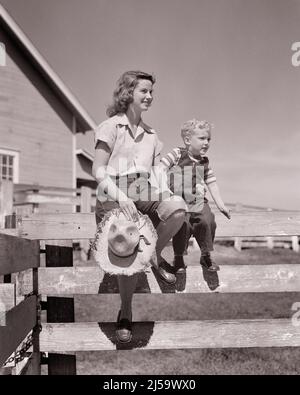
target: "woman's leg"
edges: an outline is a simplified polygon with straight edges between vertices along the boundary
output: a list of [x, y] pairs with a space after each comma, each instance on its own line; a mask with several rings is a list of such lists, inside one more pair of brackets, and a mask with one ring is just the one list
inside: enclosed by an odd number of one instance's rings
[[129, 319], [131, 322], [132, 310], [132, 300], [134, 292], [135, 291], [138, 278], [138, 274], [135, 274], [131, 276], [120, 275], [117, 277], [118, 279], [119, 290], [121, 299], [121, 308], [120, 319], [125, 318]]
[[[118, 318], [117, 329], [116, 333], [117, 339], [121, 342], [129, 342], [131, 339], [131, 332], [132, 310], [132, 298], [136, 287], [138, 276], [136, 273], [135, 275], [129, 276], [121, 275], [117, 276], [120, 296], [121, 300], [121, 305]], [[96, 207], [96, 222], [97, 224], [101, 222], [105, 214], [112, 209], [120, 207], [116, 202], [106, 202], [102, 203], [97, 200]]]
[[163, 258], [162, 258], [161, 254], [163, 250], [167, 244], [171, 239], [181, 228], [184, 222], [185, 218], [185, 211], [181, 210], [170, 215], [166, 221], [160, 221], [156, 229], [158, 237], [156, 248], [157, 265], [156, 269], [161, 279], [170, 284], [175, 284], [176, 280], [175, 274], [170, 272], [167, 268]]
[[138, 274], [135, 274], [131, 276], [119, 275], [118, 278], [119, 289], [121, 300], [121, 307], [118, 316], [116, 333], [116, 337], [119, 342], [124, 343], [130, 342], [132, 338], [132, 325], [131, 327], [132, 319], [132, 298], [137, 285]]
[[163, 264], [164, 260], [161, 255], [162, 251], [175, 234], [180, 230], [184, 222], [186, 214], [186, 205], [182, 198], [176, 197], [176, 201], [175, 199], [168, 201], [159, 201], [159, 199], [155, 201], [137, 201], [135, 203], [139, 211], [149, 216], [155, 227], [157, 232], [158, 238], [156, 245], [156, 262], [153, 262], [154, 266], [158, 272], [159, 276], [165, 281], [170, 284], [174, 284], [176, 281], [176, 276], [165, 269]]
[[170, 215], [166, 221], [160, 221], [156, 229], [158, 236], [156, 247], [156, 251], [158, 263], [164, 259], [160, 255], [167, 244], [171, 239], [181, 228], [184, 222], [185, 218], [185, 211], [181, 210]]

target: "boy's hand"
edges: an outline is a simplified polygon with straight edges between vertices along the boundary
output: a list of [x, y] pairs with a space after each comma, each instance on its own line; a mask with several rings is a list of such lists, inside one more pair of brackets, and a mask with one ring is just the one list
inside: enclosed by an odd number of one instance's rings
[[224, 215], [229, 219], [231, 218], [230, 211], [226, 206], [221, 207], [219, 208], [220, 212]]

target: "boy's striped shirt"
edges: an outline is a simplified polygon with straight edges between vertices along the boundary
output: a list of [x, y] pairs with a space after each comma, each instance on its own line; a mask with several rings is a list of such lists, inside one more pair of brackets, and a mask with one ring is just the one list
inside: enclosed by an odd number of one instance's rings
[[[204, 166], [204, 181], [207, 185], [211, 183], [216, 181], [216, 177], [214, 173], [209, 164], [209, 160], [207, 156], [203, 156], [200, 160], [195, 158], [189, 153], [188, 154], [188, 155], [192, 162], [205, 165]], [[177, 148], [172, 149], [168, 154], [161, 159], [161, 162], [170, 170], [172, 167], [177, 166], [181, 158], [183, 149], [179, 147], [175, 147]]]

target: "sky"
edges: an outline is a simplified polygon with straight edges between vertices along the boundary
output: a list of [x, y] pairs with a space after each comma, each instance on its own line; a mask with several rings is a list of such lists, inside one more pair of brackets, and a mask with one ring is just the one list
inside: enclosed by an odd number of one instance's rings
[[[55, 71], [99, 124], [106, 118], [105, 112], [118, 78], [126, 70], [138, 69], [155, 74], [157, 81], [154, 87], [154, 100], [151, 108], [144, 116], [144, 121], [155, 128], [164, 146], [163, 153], [167, 153], [173, 147], [182, 145], [179, 127], [188, 119], [195, 118], [208, 120], [214, 124], [211, 145], [208, 155], [224, 200], [228, 202], [294, 210], [300, 210], [300, 68], [292, 65], [292, 44], [300, 41], [300, 0], [50, 0], [0, 0], [3, 5]], [[89, 133], [91, 148], [94, 134]]]

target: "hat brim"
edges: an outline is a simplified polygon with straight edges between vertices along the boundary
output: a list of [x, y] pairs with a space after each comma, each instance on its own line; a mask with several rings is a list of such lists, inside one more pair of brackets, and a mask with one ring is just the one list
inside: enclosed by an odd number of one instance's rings
[[108, 245], [108, 232], [113, 221], [120, 215], [121, 211], [120, 209], [113, 209], [106, 214], [103, 219], [98, 225], [98, 226], [92, 250], [93, 250], [94, 257], [98, 265], [107, 273], [115, 275], [125, 275], [129, 276], [139, 272], [145, 271], [151, 264], [151, 262], [155, 254], [155, 250], [157, 238], [157, 233], [151, 221], [147, 215], [143, 215], [139, 213], [139, 223], [142, 224], [140, 232], [148, 242], [146, 244], [142, 238], [140, 242], [140, 248], [136, 250], [132, 256], [124, 258], [122, 257], [118, 257], [112, 253]]
[[121, 267], [122, 268], [127, 268], [131, 266], [133, 264], [137, 257], [138, 252], [136, 251], [131, 255], [128, 257], [119, 257], [114, 254], [111, 250], [112, 249], [108, 248], [108, 258], [110, 261], [112, 265]]

